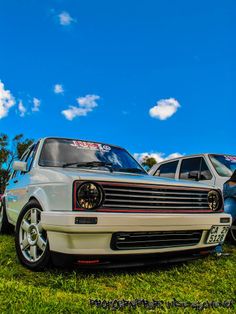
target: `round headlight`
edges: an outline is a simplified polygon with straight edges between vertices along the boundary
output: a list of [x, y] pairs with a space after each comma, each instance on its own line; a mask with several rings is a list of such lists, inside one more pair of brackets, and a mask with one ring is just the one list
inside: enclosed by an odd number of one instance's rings
[[213, 190], [208, 193], [208, 204], [210, 209], [214, 211], [216, 211], [220, 209], [221, 205], [221, 197], [220, 193], [214, 190]]
[[97, 208], [101, 205], [103, 197], [103, 193], [101, 187], [98, 185], [94, 183], [90, 182], [87, 182], [80, 185], [77, 191], [77, 201], [80, 208], [89, 209], [93, 209]]

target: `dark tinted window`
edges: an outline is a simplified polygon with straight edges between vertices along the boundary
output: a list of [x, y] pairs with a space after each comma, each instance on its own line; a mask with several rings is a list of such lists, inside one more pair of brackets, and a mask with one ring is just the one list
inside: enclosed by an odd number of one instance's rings
[[175, 174], [178, 163], [178, 161], [174, 161], [174, 162], [167, 163], [160, 166], [155, 174], [157, 176], [171, 178], [175, 178]]
[[181, 164], [180, 175], [180, 179], [189, 180], [209, 180], [213, 177], [212, 176], [207, 165], [205, 161], [202, 157], [198, 157], [194, 158], [184, 159]]
[[[71, 163], [75, 163], [72, 167], [76, 167], [76, 163], [80, 163], [84, 163], [84, 168], [88, 168], [85, 163], [92, 162], [102, 162], [111, 164], [112, 169], [115, 171], [123, 172], [140, 173], [147, 174], [143, 169], [133, 157], [125, 150], [121, 148], [104, 144], [92, 142], [76, 140], [64, 139], [52, 139], [54, 138], [45, 140], [41, 153], [39, 164], [40, 166], [53, 167], [66, 167]], [[104, 170], [108, 170], [102, 166], [97, 166], [97, 168], [101, 168]]]
[[212, 175], [204, 159], [202, 157], [201, 171], [200, 180], [210, 180], [212, 179]]

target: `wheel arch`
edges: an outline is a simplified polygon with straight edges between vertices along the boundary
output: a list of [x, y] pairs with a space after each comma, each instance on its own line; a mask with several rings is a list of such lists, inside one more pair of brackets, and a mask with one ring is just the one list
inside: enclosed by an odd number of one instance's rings
[[49, 209], [49, 201], [47, 196], [44, 190], [42, 189], [38, 189], [32, 193], [29, 198], [28, 201], [29, 203], [32, 200], [37, 201], [41, 207], [43, 211], [48, 211]]

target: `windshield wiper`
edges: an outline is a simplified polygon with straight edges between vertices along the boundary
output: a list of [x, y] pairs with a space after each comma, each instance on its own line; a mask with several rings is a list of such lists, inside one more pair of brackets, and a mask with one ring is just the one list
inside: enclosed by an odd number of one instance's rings
[[144, 170], [137, 168], [120, 168], [116, 170], [120, 172], [124, 172], [139, 173], [146, 174]]
[[70, 163], [66, 163], [62, 165], [63, 168], [72, 166], [81, 167], [105, 167], [109, 169], [111, 173], [112, 171], [113, 173], [112, 163], [99, 161], [92, 161], [90, 162], [78, 162]]

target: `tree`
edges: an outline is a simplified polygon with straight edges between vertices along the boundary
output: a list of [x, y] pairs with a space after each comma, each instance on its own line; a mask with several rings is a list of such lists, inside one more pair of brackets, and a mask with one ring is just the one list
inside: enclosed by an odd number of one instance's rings
[[0, 134], [0, 193], [4, 193], [5, 187], [10, 175], [11, 168], [13, 161], [20, 158], [25, 150], [33, 143], [33, 139], [24, 139], [24, 138], [23, 134], [19, 134], [17, 135], [10, 141], [9, 137], [5, 134]]
[[145, 168], [147, 168], [148, 171], [153, 165], [157, 163], [156, 159], [155, 158], [148, 155], [144, 157], [141, 163]]

